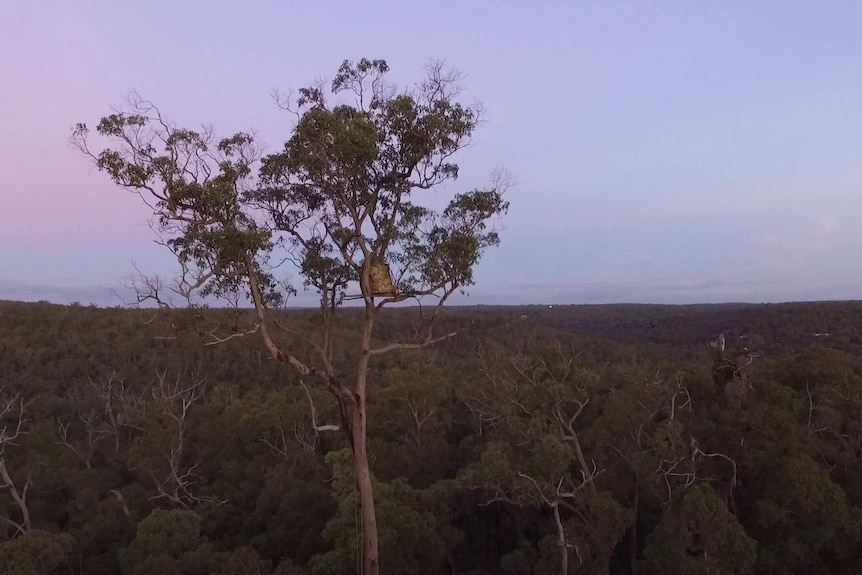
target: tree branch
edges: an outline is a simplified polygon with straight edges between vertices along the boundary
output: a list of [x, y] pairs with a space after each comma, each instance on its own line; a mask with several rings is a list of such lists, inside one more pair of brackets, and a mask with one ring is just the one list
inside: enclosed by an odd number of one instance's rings
[[370, 350], [371, 355], [378, 355], [387, 353], [396, 350], [412, 350], [421, 349], [456, 336], [458, 332], [451, 332], [451, 333], [435, 338], [427, 339], [421, 342], [411, 343], [401, 342], [403, 343], [392, 343], [378, 348], [374, 348]]

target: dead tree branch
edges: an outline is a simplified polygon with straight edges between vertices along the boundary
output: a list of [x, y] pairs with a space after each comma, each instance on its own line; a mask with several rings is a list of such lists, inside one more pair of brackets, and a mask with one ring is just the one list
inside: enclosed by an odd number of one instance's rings
[[23, 487], [19, 487], [12, 478], [6, 463], [5, 455], [7, 446], [13, 446], [17, 445], [16, 441], [27, 433], [22, 429], [29, 420], [25, 416], [26, 404], [22, 398], [14, 396], [4, 402], [0, 403], [0, 440], [0, 483], [0, 491], [4, 490], [8, 492], [17, 506], [21, 516], [21, 521], [16, 521], [9, 517], [3, 517], [3, 520], [19, 534], [24, 535], [31, 531], [30, 511], [27, 502], [27, 492], [32, 483], [29, 476], [25, 479]]

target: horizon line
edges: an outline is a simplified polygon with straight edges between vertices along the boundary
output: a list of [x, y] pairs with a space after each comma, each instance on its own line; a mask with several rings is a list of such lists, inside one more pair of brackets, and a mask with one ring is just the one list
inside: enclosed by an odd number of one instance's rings
[[[450, 304], [443, 306], [443, 309], [484, 307], [489, 308], [526, 308], [585, 307], [608, 307], [612, 306], [623, 307], [649, 306], [654, 307], [682, 307], [727, 306], [736, 305], [749, 306], [811, 304], [861, 304], [862, 299], [813, 299], [809, 300], [751, 301], [733, 301], [678, 303], [640, 302], [636, 301], [624, 302], [592, 303], [498, 303]], [[0, 305], [49, 305], [63, 307], [83, 307], [110, 310], [114, 309], [135, 310], [150, 310], [155, 311], [160, 308], [129, 305], [110, 305], [74, 302], [64, 303], [47, 300], [20, 300], [0, 299]], [[279, 309], [286, 311], [312, 311], [320, 309], [320, 306], [288, 306]], [[207, 309], [218, 310], [227, 310], [254, 311], [254, 306], [233, 308], [226, 306], [211, 306]], [[394, 305], [388, 309], [417, 309], [421, 307], [429, 308], [435, 306], [403, 305], [404, 301]], [[352, 306], [340, 306], [344, 309], [362, 310], [361, 304]], [[187, 309], [185, 307], [173, 307], [167, 309], [174, 310]]]

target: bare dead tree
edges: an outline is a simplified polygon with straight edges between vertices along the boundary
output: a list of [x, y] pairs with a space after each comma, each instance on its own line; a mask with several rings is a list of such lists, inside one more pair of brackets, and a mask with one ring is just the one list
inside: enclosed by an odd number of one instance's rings
[[86, 385], [75, 387], [66, 394], [72, 417], [54, 418], [57, 428], [57, 444], [65, 447], [75, 455], [87, 469], [92, 469], [92, 460], [101, 444], [107, 440], [112, 440], [114, 455], [119, 454], [122, 428], [121, 417], [122, 411], [119, 406], [127, 393], [124, 385], [118, 374], [112, 371], [103, 377], [95, 379], [90, 377]]
[[[267, 446], [273, 454], [281, 457], [286, 461], [289, 455], [290, 451], [289, 443], [283, 426], [280, 424], [274, 426], [274, 431], [270, 430], [265, 433], [260, 441]], [[303, 449], [310, 452], [314, 452], [317, 444], [317, 434], [310, 437], [299, 431], [299, 426], [295, 431], [295, 438]]]
[[563, 414], [562, 402], [556, 403], [552, 409], [560, 434], [564, 441], [571, 445], [572, 450], [581, 472], [584, 478], [584, 483], [588, 484], [593, 495], [597, 495], [598, 492], [593, 480], [595, 476], [595, 461], [592, 467], [588, 466], [578, 435], [574, 427], [575, 420], [578, 418], [589, 401], [589, 397], [583, 401], [575, 400], [577, 407], [573, 414], [567, 416]]
[[109, 441], [114, 455], [119, 455], [124, 437], [129, 429], [134, 429], [136, 425], [133, 420], [131, 407], [138, 398], [115, 370], [96, 378], [89, 378], [87, 385], [80, 391], [69, 396], [76, 411], [76, 417], [83, 423], [86, 434], [87, 449], [95, 449], [96, 445], [105, 440]]
[[504, 418], [497, 408], [495, 399], [483, 390], [472, 386], [460, 393], [460, 399], [470, 412], [473, 420], [476, 426], [476, 431], [479, 436], [484, 436], [487, 430], [495, 428]]
[[807, 425], [807, 429], [809, 437], [813, 437], [820, 434], [829, 429], [829, 427], [824, 425], [817, 425], [815, 419], [815, 414], [820, 405], [825, 401], [829, 401], [822, 397], [815, 398], [808, 381], [806, 381], [806, 393], [808, 402]]
[[729, 349], [723, 334], [719, 334], [719, 338], [715, 341], [709, 343], [708, 348], [713, 362], [713, 378], [717, 385], [721, 387], [726, 397], [739, 401], [752, 387], [748, 374], [749, 368], [759, 355], [746, 346], [739, 349]]
[[190, 509], [211, 500], [198, 494], [200, 479], [196, 472], [197, 464], [187, 464], [188, 444], [191, 408], [202, 398], [205, 387], [205, 377], [194, 376], [189, 384], [178, 374], [174, 377], [169, 377], [167, 371], [156, 373], [156, 378], [147, 389], [129, 402], [128, 408], [131, 420], [129, 424], [142, 431], [146, 438], [148, 426], [155, 425], [167, 432], [167, 443], [158, 445], [155, 450], [158, 455], [152, 460], [138, 461], [135, 467], [145, 472], [152, 480], [157, 492], [151, 499], [164, 499], [185, 509]]
[[[581, 481], [575, 484], [567, 474], [560, 477], [556, 484], [541, 485], [533, 476], [520, 471], [516, 473], [517, 477], [524, 481], [526, 488], [522, 488], [522, 494], [528, 494], [537, 502], [551, 511], [554, 518], [560, 562], [560, 573], [569, 573], [569, 567], [570, 553], [574, 551], [579, 563], [584, 563], [579, 547], [567, 536], [561, 513], [561, 508], [576, 512], [577, 510], [575, 503], [579, 492], [592, 486], [594, 478], [604, 471], [596, 469], [595, 464], [591, 471], [587, 473], [581, 472]], [[523, 496], [517, 500], [523, 505], [525, 501]]]
[[408, 398], [404, 400], [410, 412], [414, 425], [411, 435], [416, 446], [421, 449], [422, 447], [423, 426], [432, 418], [437, 411], [436, 407], [419, 406], [416, 401]]
[[204, 499], [194, 494], [199, 480], [195, 472], [197, 465], [185, 467], [183, 461], [187, 450], [189, 409], [204, 395], [204, 378], [196, 379], [190, 384], [183, 384], [179, 375], [171, 381], [167, 377], [167, 373], [163, 372], [157, 376], [157, 382], [151, 392], [155, 404], [166, 418], [173, 432], [173, 436], [168, 458], [169, 472], [157, 485], [159, 496], [187, 508], [200, 504]]
[[692, 400], [689, 392], [683, 381], [682, 375], [678, 374], [668, 393], [670, 399], [664, 401], [664, 407], [662, 411], [667, 414], [668, 419], [672, 421], [675, 419], [678, 410], [688, 408], [690, 411], [692, 407]]
[[32, 528], [29, 508], [27, 502], [27, 494], [31, 483], [30, 476], [26, 477], [22, 486], [16, 485], [9, 471], [6, 460], [6, 447], [17, 445], [17, 441], [25, 434], [24, 425], [29, 421], [25, 415], [26, 402], [20, 396], [14, 396], [0, 402], [0, 478], [3, 482], [0, 486], [0, 491], [6, 491], [11, 497], [20, 512], [21, 520], [16, 520], [10, 517], [0, 517], [9, 526], [18, 534], [24, 535], [30, 532]]
[[[500, 395], [527, 415], [531, 415], [535, 412], [555, 426], [577, 465], [591, 493], [596, 496], [598, 491], [592, 480], [595, 464], [590, 465], [584, 452], [581, 440], [575, 425], [577, 420], [590, 402], [590, 394], [597, 381], [592, 374], [580, 373], [576, 368], [576, 361], [580, 354], [577, 350], [558, 344], [550, 358], [540, 355], [530, 356], [519, 353], [501, 365], [501, 359], [482, 360], [482, 370], [492, 383], [500, 387]], [[542, 397], [541, 401], [537, 408], [527, 407], [527, 398]], [[489, 361], [498, 363], [492, 366]]]
[[672, 459], [663, 459], [655, 472], [665, 483], [667, 494], [666, 504], [670, 502], [673, 490], [680, 487], [686, 488], [698, 481], [714, 482], [717, 478], [707, 475], [699, 474], [699, 462], [705, 459], [722, 459], [731, 465], [732, 472], [729, 482], [731, 499], [738, 480], [738, 469], [736, 461], [726, 454], [718, 452], [707, 452], [700, 448], [698, 441], [692, 436], [689, 443], [689, 454]]
[[108, 431], [101, 426], [95, 409], [91, 409], [84, 413], [76, 414], [76, 422], [81, 427], [83, 434], [83, 440], [76, 440], [70, 432], [72, 422], [63, 422], [58, 418], [54, 418], [57, 426], [58, 439], [56, 443], [69, 449], [84, 465], [88, 469], [92, 468], [91, 462], [99, 443], [108, 436]]
[[[321, 433], [330, 432], [338, 432], [342, 430], [341, 425], [325, 423], [321, 424], [318, 419], [318, 411], [309, 386], [300, 378], [300, 383], [308, 401], [309, 419], [301, 418], [295, 422], [293, 434], [294, 438], [301, 448], [308, 452], [315, 452], [319, 443]], [[270, 430], [265, 433], [261, 440], [273, 453], [286, 459], [290, 450], [286, 432], [283, 425], [280, 421]]]

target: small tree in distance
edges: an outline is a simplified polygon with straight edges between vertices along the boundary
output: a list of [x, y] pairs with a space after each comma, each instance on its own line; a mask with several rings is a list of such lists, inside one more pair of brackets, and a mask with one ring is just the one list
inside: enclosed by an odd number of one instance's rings
[[[417, 196], [459, 176], [453, 156], [468, 144], [480, 119], [481, 108], [458, 103], [460, 77], [437, 64], [430, 65], [425, 79], [411, 90], [400, 90], [386, 81], [388, 66], [384, 60], [344, 61], [327, 91], [322, 84], [299, 90], [297, 98], [281, 105], [297, 114], [297, 122], [282, 151], [263, 158], [251, 134], [241, 133], [217, 141], [210, 129], [193, 131], [172, 126], [151, 103], [135, 97], [127, 109], [102, 118], [95, 131], [110, 142], [102, 152], [92, 149], [86, 124], [76, 125], [72, 139], [117, 185], [135, 192], [154, 210], [163, 244], [177, 257], [181, 275], [169, 288], [191, 304], [193, 294], [253, 303], [254, 319], [249, 326], [226, 333], [209, 332], [210, 344], [256, 334], [270, 356], [304, 378], [317, 380], [332, 394], [340, 407], [343, 429], [351, 445], [354, 472], [361, 509], [364, 573], [379, 574], [378, 535], [366, 439], [369, 362], [376, 356], [398, 349], [419, 349], [456, 334], [436, 334], [433, 326], [439, 310], [453, 293], [473, 284], [473, 270], [485, 249], [500, 242], [489, 222], [509, 209], [503, 194], [509, 181], [498, 175], [489, 188], [455, 194], [443, 211], [432, 210]], [[278, 282], [273, 272], [284, 257], [295, 265], [306, 287], [319, 293], [323, 321], [320, 333], [305, 337], [315, 352], [303, 358], [293, 344], [296, 333], [276, 312], [293, 290]], [[432, 311], [422, 313], [422, 324], [415, 341], [378, 342], [374, 337], [374, 325], [384, 307], [411, 298], [434, 297]], [[351, 373], [339, 373], [335, 365], [337, 314], [349, 286], [356, 285], [364, 306]], [[143, 279], [137, 301], [152, 300], [167, 308], [158, 279]], [[382, 262], [391, 268], [393, 288], [381, 292], [372, 278]]]

